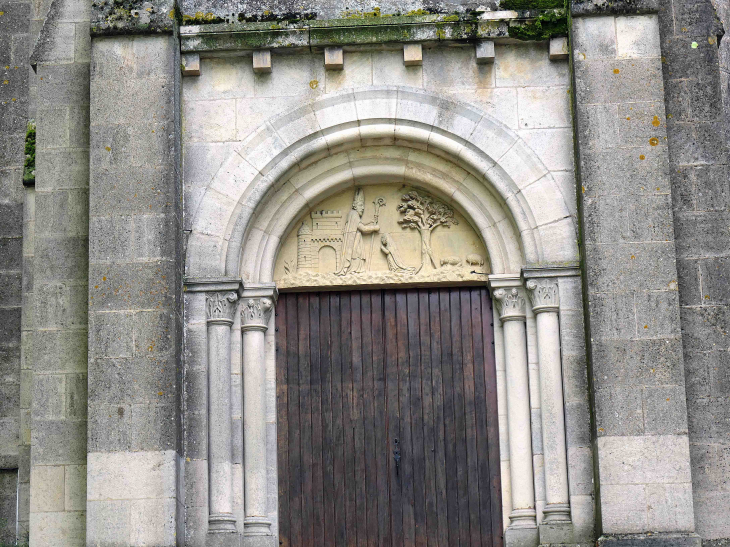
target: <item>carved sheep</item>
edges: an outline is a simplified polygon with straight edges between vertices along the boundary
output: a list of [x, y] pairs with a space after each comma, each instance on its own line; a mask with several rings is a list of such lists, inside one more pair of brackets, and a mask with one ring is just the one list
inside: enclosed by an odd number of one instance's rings
[[472, 266], [483, 266], [484, 264], [484, 258], [477, 254], [470, 254], [466, 256], [466, 263]]
[[440, 262], [442, 267], [447, 265], [450, 266], [461, 266], [462, 262], [460, 258], [455, 256], [452, 256], [448, 257], [442, 258]]

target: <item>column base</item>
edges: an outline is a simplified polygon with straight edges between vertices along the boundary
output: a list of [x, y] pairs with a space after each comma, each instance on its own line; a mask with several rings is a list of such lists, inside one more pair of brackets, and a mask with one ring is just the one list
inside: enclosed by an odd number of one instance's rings
[[568, 521], [547, 522], [543, 521], [539, 526], [539, 531], [540, 545], [552, 545], [575, 544], [574, 533], [574, 527], [572, 522]]
[[265, 517], [244, 517], [244, 536], [271, 536], [271, 520]]
[[279, 542], [277, 537], [272, 535], [259, 535], [255, 536], [244, 536], [242, 544], [243, 547], [279, 547]]
[[239, 534], [230, 532], [226, 533], [214, 532], [209, 532], [206, 538], [205, 547], [240, 547], [240, 538]]
[[505, 547], [537, 547], [540, 542], [538, 529], [536, 526], [532, 527], [522, 527], [510, 526], [505, 530], [504, 539]]
[[220, 513], [216, 514], [210, 514], [208, 520], [208, 527], [209, 533], [234, 533], [237, 531], [236, 526], [236, 518], [230, 513]]
[[597, 540], [597, 547], [702, 547], [702, 540], [697, 534], [691, 533], [655, 533], [651, 534], [636, 534], [604, 535]]

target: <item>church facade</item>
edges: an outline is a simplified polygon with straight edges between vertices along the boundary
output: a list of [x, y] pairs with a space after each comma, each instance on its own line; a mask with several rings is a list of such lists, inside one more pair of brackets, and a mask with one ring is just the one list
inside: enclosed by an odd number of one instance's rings
[[0, 545], [63, 546], [229, 546], [412, 545], [721, 547], [730, 544], [730, 129], [728, 5], [716, 0], [504, 0], [362, 4], [198, 0], [30, 1], [0, 1], [0, 181], [0, 488]]

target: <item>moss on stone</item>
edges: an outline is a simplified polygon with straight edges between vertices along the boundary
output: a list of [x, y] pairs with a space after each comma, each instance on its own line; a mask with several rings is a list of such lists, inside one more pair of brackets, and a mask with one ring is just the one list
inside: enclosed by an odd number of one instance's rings
[[25, 156], [23, 178], [23, 185], [35, 185], [35, 162], [36, 140], [36, 126], [34, 120], [30, 120], [27, 125], [27, 128], [25, 142]]
[[499, 9], [506, 10], [512, 10], [516, 11], [527, 10], [558, 9], [565, 8], [565, 0], [501, 0]]
[[509, 37], [525, 41], [541, 41], [560, 36], [567, 36], [568, 32], [568, 21], [566, 11], [561, 9], [561, 10], [548, 11], [539, 15], [537, 18], [532, 21], [527, 22], [520, 26], [509, 26]]

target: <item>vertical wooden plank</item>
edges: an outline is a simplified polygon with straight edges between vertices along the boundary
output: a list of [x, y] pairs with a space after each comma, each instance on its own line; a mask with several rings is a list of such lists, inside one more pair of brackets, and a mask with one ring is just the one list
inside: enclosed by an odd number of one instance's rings
[[289, 498], [288, 423], [288, 390], [286, 308], [287, 304], [287, 294], [282, 294], [277, 303], [275, 312], [276, 338], [276, 382], [277, 404], [277, 450], [278, 482], [279, 532], [280, 546], [285, 547], [290, 547]]
[[345, 545], [347, 532], [346, 519], [345, 449], [344, 444], [344, 410], [342, 342], [343, 337], [341, 315], [341, 296], [338, 292], [330, 295], [331, 349], [332, 377], [333, 438], [333, 480], [335, 491], [335, 503], [334, 507], [335, 519], [335, 543], [338, 547]]
[[415, 545], [415, 532], [413, 482], [413, 447], [411, 427], [411, 401], [410, 384], [407, 295], [405, 291], [396, 291], [397, 356], [397, 362], [399, 377], [400, 435], [400, 448], [401, 452], [400, 469], [403, 515], [403, 535], [405, 545]]
[[352, 422], [354, 445], [354, 476], [357, 537], [357, 546], [365, 547], [367, 540], [367, 508], [364, 451], [363, 390], [363, 367], [362, 334], [361, 301], [363, 292], [354, 290], [351, 294], [351, 305], [352, 321], [351, 325], [352, 343], [353, 404], [352, 413]]
[[292, 546], [302, 545], [302, 476], [301, 453], [301, 432], [299, 410], [299, 394], [300, 390], [299, 381], [299, 344], [298, 321], [298, 300], [296, 295], [291, 295], [286, 299], [287, 311], [287, 351], [289, 420], [288, 425], [289, 465], [290, 499], [289, 506], [290, 536]]
[[472, 328], [471, 291], [467, 287], [459, 291], [461, 319], [462, 343], [462, 361], [464, 400], [465, 430], [468, 495], [470, 527], [470, 541], [472, 546], [481, 546], [481, 532], [479, 498], [479, 486], [477, 440], [475, 401], [474, 356], [473, 343], [474, 333]]
[[335, 547], [335, 521], [334, 517], [335, 503], [334, 481], [333, 444], [332, 380], [331, 361], [330, 299], [330, 293], [320, 293], [320, 371], [322, 386], [322, 408], [323, 484], [324, 526], [324, 547]]
[[473, 339], [474, 374], [474, 399], [476, 418], [476, 427], [479, 485], [479, 509], [481, 532], [481, 545], [485, 547], [492, 545], [491, 496], [489, 466], [486, 388], [484, 355], [485, 357], [483, 322], [490, 319], [482, 313], [481, 289], [471, 289], [471, 315]]
[[356, 545], [357, 540], [356, 501], [355, 497], [356, 493], [355, 472], [353, 416], [353, 390], [352, 357], [351, 299], [352, 293], [343, 293], [341, 297], [342, 358], [343, 380], [343, 420], [344, 442], [345, 472], [345, 491], [346, 545]]
[[436, 494], [435, 471], [434, 409], [433, 404], [432, 383], [431, 340], [432, 336], [430, 322], [429, 297], [429, 290], [418, 290], [418, 305], [419, 311], [418, 318], [419, 328], [421, 373], [422, 408], [423, 414], [423, 452], [424, 464], [423, 468], [425, 493], [425, 518], [426, 522], [425, 533], [428, 545], [438, 545], [438, 518]]
[[492, 302], [487, 289], [481, 289], [482, 312], [483, 320], [482, 326], [484, 350], [487, 415], [487, 426], [489, 470], [490, 478], [492, 529], [492, 547], [503, 547], [503, 527], [499, 441], [499, 434], [496, 372]]
[[377, 504], [378, 500], [377, 485], [377, 474], [375, 450], [375, 412], [377, 397], [375, 387], [373, 367], [373, 332], [372, 299], [379, 297], [379, 292], [370, 291], [361, 293], [362, 350], [363, 378], [362, 396], [363, 408], [364, 450], [366, 498], [366, 546], [371, 547], [376, 547], [378, 538], [378, 515]]
[[385, 347], [384, 324], [383, 291], [373, 292], [371, 299], [372, 309], [372, 338], [373, 342], [372, 361], [374, 387], [373, 391], [376, 404], [373, 417], [375, 437], [374, 445], [376, 470], [375, 470], [377, 498], [377, 523], [378, 527], [377, 546], [390, 546], [390, 540], [389, 474], [388, 474], [390, 455], [388, 433], [388, 419], [389, 413], [386, 395]]
[[456, 463], [456, 470], [459, 498], [459, 534], [461, 546], [470, 544], [470, 532], [467, 455], [466, 450], [466, 437], [464, 399], [464, 383], [462, 347], [463, 335], [461, 328], [461, 304], [458, 289], [453, 289], [448, 292], [451, 303], [451, 331], [453, 375], [453, 387], [455, 427]]
[[443, 379], [444, 409], [444, 427], [446, 476], [449, 534], [449, 545], [459, 545], [460, 541], [459, 494], [457, 471], [456, 436], [454, 394], [454, 375], [452, 339], [452, 315], [450, 293], [449, 289], [441, 289], [439, 294], [440, 306], [440, 319], [442, 342], [442, 354], [441, 359]]
[[403, 545], [403, 515], [401, 486], [402, 482], [400, 468], [395, 465], [394, 451], [401, 441], [400, 428], [399, 386], [398, 363], [396, 312], [396, 294], [392, 291], [386, 291], [384, 295], [385, 323], [385, 330], [384, 335], [385, 341], [386, 359], [385, 372], [386, 370], [388, 455], [387, 461], [389, 473], [390, 512], [391, 540], [394, 547]]
[[433, 408], [433, 416], [435, 447], [434, 456], [436, 491], [435, 497], [438, 516], [438, 546], [443, 547], [449, 547], [449, 509], [447, 501], [447, 475], [445, 449], [444, 400], [442, 366], [442, 333], [441, 314], [438, 290], [430, 290], [428, 295], [431, 333], [431, 357]]
[[299, 375], [300, 397], [299, 401], [301, 433], [302, 475], [302, 542], [307, 545], [313, 544], [313, 499], [312, 452], [312, 420], [310, 338], [309, 294], [301, 293], [297, 295], [298, 302], [299, 344]]
[[418, 290], [409, 290], [406, 295], [407, 299], [408, 345], [408, 364], [410, 379], [411, 434], [412, 446], [409, 462], [412, 466], [414, 532], [415, 546], [423, 546], [427, 545], [426, 525], [426, 515], [425, 474], [423, 406], [421, 379], [421, 353], [419, 307]]
[[323, 441], [322, 437], [321, 400], [320, 351], [320, 303], [319, 294], [312, 292], [309, 296], [310, 355], [310, 382], [311, 404], [312, 434], [312, 492], [313, 540], [315, 544], [322, 545], [324, 541], [323, 471], [322, 460]]

